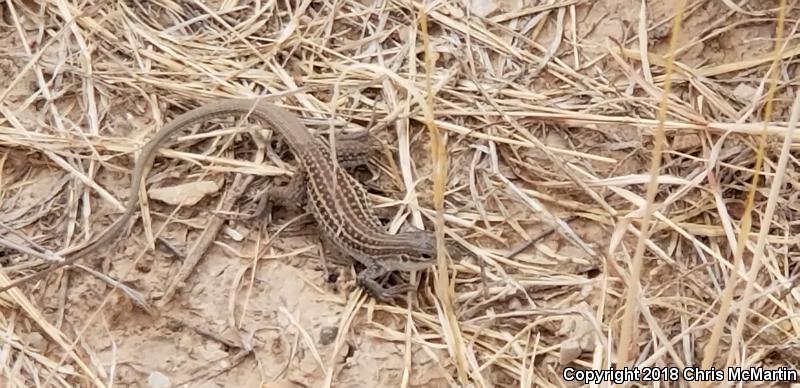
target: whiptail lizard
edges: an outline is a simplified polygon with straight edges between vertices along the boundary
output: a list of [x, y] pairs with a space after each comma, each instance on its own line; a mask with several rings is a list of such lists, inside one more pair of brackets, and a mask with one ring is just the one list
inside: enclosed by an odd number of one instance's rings
[[[417, 271], [426, 269], [434, 264], [436, 255], [436, 243], [434, 234], [427, 231], [416, 231], [391, 234], [385, 231], [367, 199], [366, 193], [362, 186], [341, 167], [331, 156], [330, 149], [312, 135], [296, 116], [278, 106], [254, 99], [227, 99], [211, 102], [181, 114], [155, 134], [144, 146], [134, 166], [128, 200], [123, 214], [96, 239], [70, 254], [62, 261], [44, 271], [15, 281], [6, 287], [0, 288], [0, 292], [69, 264], [105, 245], [123, 230], [135, 212], [143, 179], [154, 161], [157, 152], [172, 135], [189, 126], [215, 118], [235, 116], [248, 116], [267, 123], [283, 138], [299, 163], [299, 178], [306, 182], [307, 205], [312, 215], [320, 226], [323, 236], [342, 252], [364, 265], [365, 269], [359, 273], [358, 280], [372, 295], [380, 299], [389, 299], [406, 290], [407, 286], [398, 286], [386, 289], [376, 280], [390, 271]], [[456, 245], [452, 249], [460, 250]]]

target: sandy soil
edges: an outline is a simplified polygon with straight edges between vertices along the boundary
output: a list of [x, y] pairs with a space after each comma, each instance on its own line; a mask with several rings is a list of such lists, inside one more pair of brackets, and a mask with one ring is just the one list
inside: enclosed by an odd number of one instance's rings
[[[434, 387], [455, 385], [458, 380], [454, 360], [442, 338], [430, 333], [440, 316], [434, 304], [391, 306], [357, 298], [352, 266], [330, 263], [324, 272], [314, 224], [303, 224], [276, 240], [258, 261], [253, 259], [280, 223], [298, 213], [281, 209], [269, 229], [256, 222], [229, 222], [182, 288], [168, 304], [152, 316], [133, 304], [132, 299], [86, 271], [72, 270], [23, 289], [45, 318], [72, 340], [87, 325], [76, 348], [105, 381], [113, 380], [115, 386], [278, 387], [321, 387], [331, 366], [333, 387], [395, 386]], [[527, 295], [509, 295], [486, 304], [460, 298], [456, 310], [469, 325], [506, 331], [500, 343], [511, 340], [527, 322], [559, 315], [551, 323], [543, 322], [525, 336], [574, 340], [575, 358], [591, 363], [592, 324], [578, 317], [563, 318], [557, 311], [582, 305], [591, 313], [602, 307], [616, 325], [623, 300], [603, 294], [608, 279], [597, 274], [608, 270], [598, 258], [590, 257], [556, 233], [536, 244], [540, 253], [527, 255], [526, 264], [552, 273], [576, 274], [583, 283], [533, 285]], [[14, 219], [14, 228], [55, 251], [65, 242], [46, 238], [67, 234], [69, 221], [84, 222], [79, 198], [69, 195], [81, 184], [40, 151], [7, 144], [0, 146], [4, 198], [1, 207], [4, 223]], [[625, 124], [571, 125], [527, 120], [533, 135], [550, 147], [576, 150], [619, 161], [615, 165], [595, 160], [580, 162], [599, 178], [647, 172], [652, 137], [637, 126]], [[183, 260], [160, 243], [133, 266], [134, 260], [146, 245], [147, 234], [139, 221], [122, 241], [82, 263], [119, 280], [156, 303]], [[635, 36], [640, 9], [637, 1], [603, 0], [574, 7], [581, 62], [606, 54], [609, 46]], [[774, 21], [739, 24], [681, 53], [680, 62], [692, 68], [736, 62], [772, 51]], [[589, 201], [582, 190], [569, 183], [548, 185], [559, 172], [539, 150], [525, 148], [504, 155], [533, 162], [539, 170], [521, 170], [504, 161], [500, 171], [522, 185], [557, 200], [546, 200], [550, 211], [565, 219], [570, 213], [569, 204]], [[98, 119], [106, 136], [141, 138], [153, 124], [153, 109], [124, 84], [113, 85], [106, 80], [98, 82], [115, 93], [97, 95], [105, 109]], [[486, 249], [508, 249], [547, 228], [520, 201], [485, 202], [490, 214], [508, 214], [507, 235], [500, 241], [474, 234], [466, 239]], [[162, 235], [182, 256], [197, 236], [220, 192], [216, 192], [192, 207], [179, 212], [180, 222], [172, 223]], [[7, 5], [2, 5], [4, 25], [1, 30], [0, 85], [8, 85], [29, 61]], [[729, 10], [720, 2], [704, 2], [685, 19], [680, 42], [689, 42]], [[471, 138], [452, 136], [448, 146], [453, 157], [450, 172], [456, 183], [466, 184], [472, 154], [465, 151], [479, 143]], [[607, 250], [611, 230], [601, 223], [582, 218], [569, 223], [579, 236], [600, 251]], [[75, 94], [55, 96], [60, 113], [85, 130], [88, 120], [76, 102], [81, 96], [80, 83], [65, 89]], [[40, 90], [35, 73], [27, 72], [4, 99], [3, 109], [12, 109]], [[126, 198], [130, 175], [102, 168], [95, 181], [118, 199]], [[175, 160], [150, 179], [163, 186], [180, 183], [199, 169], [189, 170], [185, 162]], [[535, 359], [538, 378], [560, 385], [558, 348]], [[13, 114], [25, 127], [35, 127], [50, 112], [40, 95], [34, 104]], [[602, 74], [614, 83], [626, 77], [612, 57], [606, 56], [585, 70], [588, 77]], [[507, 368], [491, 366], [482, 371], [485, 384], [497, 386], [518, 386], [518, 377]], [[117, 209], [93, 195], [92, 227], [99, 231], [114, 219]], [[695, 149], [703, 133], [670, 133], [670, 151], [680, 152]], [[416, 139], [411, 147], [420, 177], [430, 171], [430, 151], [425, 139]], [[529, 8], [515, 0], [473, 9], [488, 18]], [[662, 55], [668, 51], [669, 29], [666, 25], [648, 33], [650, 52]], [[32, 348], [60, 356], [60, 349], [32, 328], [22, 338]], [[655, 25], [675, 12], [669, 2], [648, 2], [648, 25]], [[549, 74], [530, 81], [535, 92], [544, 94], [567, 87]], [[650, 284], [669, 284], [678, 271], [654, 265], [646, 275]], [[150, 200], [155, 230], [174, 207]], [[403, 193], [383, 172], [375, 185], [394, 188], [385, 195], [398, 199]], [[535, 40], [546, 47], [558, 31], [549, 22]], [[483, 348], [486, 339], [473, 332], [465, 337], [466, 349]], [[719, 77], [728, 89], [762, 76], [763, 71], [752, 74], [753, 79]], [[573, 45], [563, 44], [555, 56], [567, 63], [573, 63]], [[31, 259], [5, 251], [4, 264], [19, 264]], [[430, 182], [420, 186], [422, 204], [431, 207]], [[57, 46], [44, 52], [42, 60], [61, 63]], [[537, 315], [515, 318], [511, 312], [534, 305]], [[788, 117], [788, 98], [776, 104], [776, 117]], [[552, 100], [552, 107], [569, 110], [576, 99]], [[463, 296], [482, 287], [477, 281], [458, 287]], [[25, 17], [26, 36], [36, 33], [37, 20]], [[92, 385], [84, 378], [67, 378], [65, 385]], [[772, 7], [774, 2], [749, 2], [750, 10]], [[454, 207], [470, 206], [468, 196], [453, 198]], [[629, 114], [651, 117], [655, 104]], [[36, 9], [38, 1], [15, 2], [17, 8]], [[116, 166], [132, 166], [130, 158], [108, 159]], [[437, 24], [430, 32], [437, 40], [447, 35]], [[407, 330], [429, 335], [406, 342]], [[379, 170], [390, 165], [386, 156], [378, 156]], [[476, 361], [482, 365], [491, 354], [484, 349]], [[221, 174], [207, 178], [225, 188]], [[692, 91], [678, 91], [688, 101], [696, 98]], [[597, 96], [585, 96], [582, 103], [598, 103]], [[492, 312], [472, 316], [472, 307]], [[395, 134], [387, 131], [382, 138], [393, 142]], [[430, 277], [425, 278], [428, 296], [432, 291]], [[341, 340], [336, 339], [341, 326], [347, 329]], [[119, 52], [119, 57], [136, 57], [132, 52]], [[654, 309], [653, 314], [675, 314]], [[413, 312], [415, 325], [407, 326]], [[501, 28], [488, 28], [503, 36]], [[737, 89], [746, 99], [747, 89]], [[607, 111], [615, 115], [612, 101]]]

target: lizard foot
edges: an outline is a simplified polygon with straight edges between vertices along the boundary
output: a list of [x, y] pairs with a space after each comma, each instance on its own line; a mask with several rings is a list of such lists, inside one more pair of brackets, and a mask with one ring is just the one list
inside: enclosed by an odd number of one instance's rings
[[415, 290], [415, 287], [408, 285], [400, 285], [389, 287], [385, 287], [379, 283], [376, 279], [384, 275], [389, 272], [387, 269], [379, 265], [375, 264], [370, 266], [369, 266], [358, 274], [358, 283], [372, 296], [381, 301], [386, 302], [402, 296], [408, 292]]

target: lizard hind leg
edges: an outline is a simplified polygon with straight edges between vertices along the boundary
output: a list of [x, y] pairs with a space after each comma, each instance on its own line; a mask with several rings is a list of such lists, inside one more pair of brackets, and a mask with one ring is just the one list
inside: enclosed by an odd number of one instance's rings
[[305, 175], [301, 173], [296, 173], [286, 185], [276, 186], [270, 184], [256, 195], [257, 201], [254, 210], [248, 214], [219, 214], [222, 218], [240, 220], [249, 220], [257, 218], [265, 218], [270, 211], [272, 204], [277, 203], [294, 210], [303, 209], [307, 200], [307, 192], [305, 184]]
[[306, 178], [305, 174], [301, 172], [296, 172], [287, 185], [268, 187], [266, 191], [259, 202], [259, 209], [262, 207], [261, 203], [266, 202], [279, 203], [294, 209], [302, 209], [305, 205], [308, 198], [306, 184]]

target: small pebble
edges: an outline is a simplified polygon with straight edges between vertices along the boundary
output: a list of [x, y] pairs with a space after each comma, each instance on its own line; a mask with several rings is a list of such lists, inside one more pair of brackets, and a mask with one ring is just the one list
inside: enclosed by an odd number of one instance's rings
[[165, 375], [159, 372], [152, 372], [148, 378], [148, 388], [168, 388], [172, 386], [169, 378]]
[[329, 326], [321, 329], [319, 343], [324, 346], [333, 343], [338, 333], [338, 327], [333, 326]]

